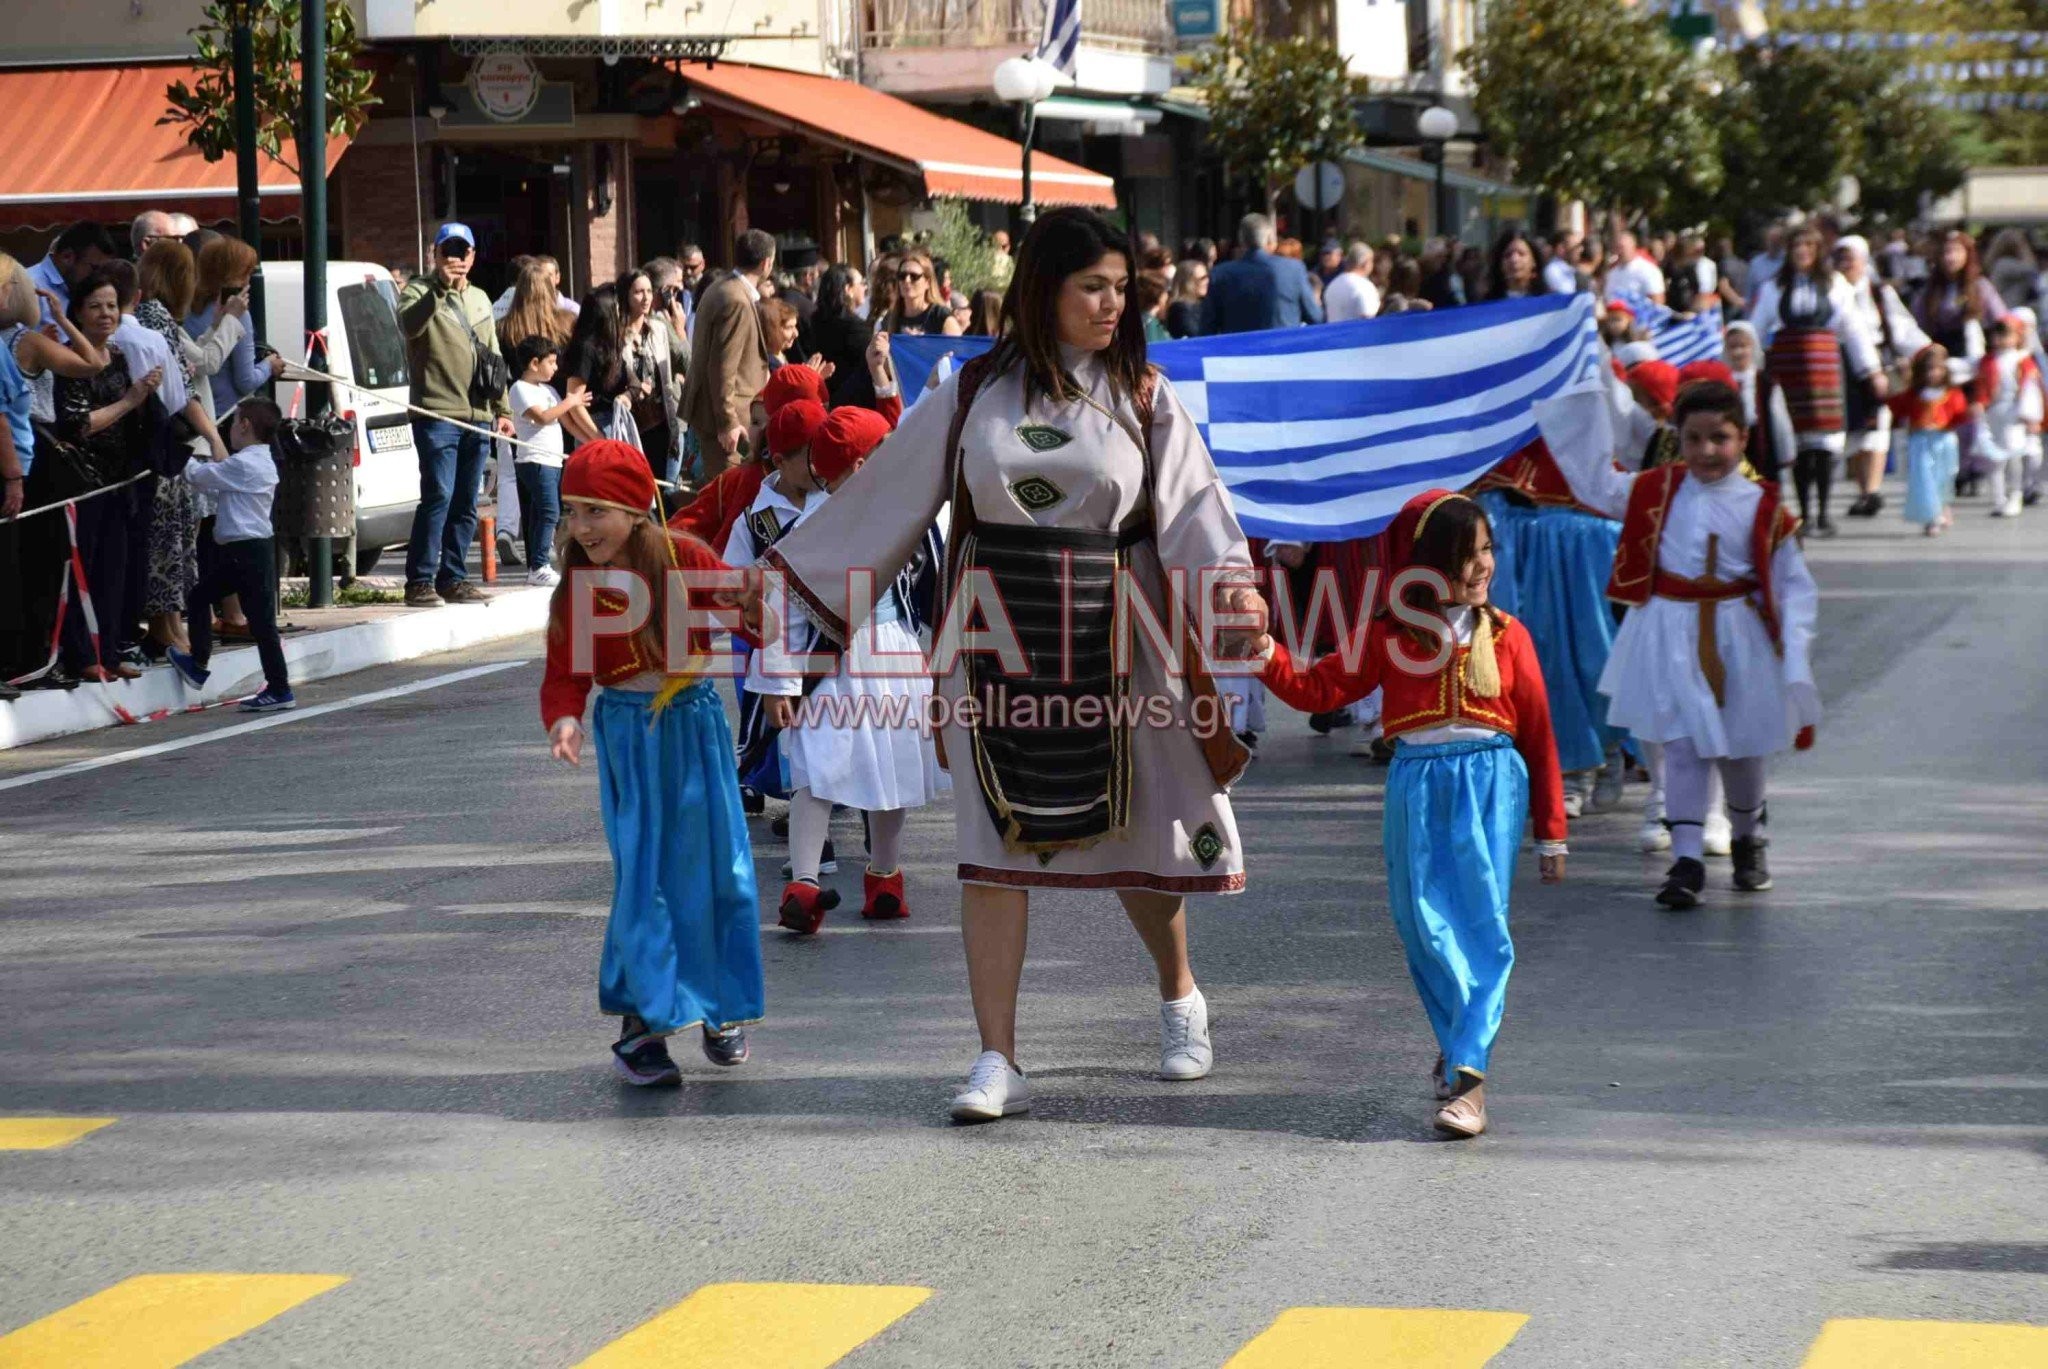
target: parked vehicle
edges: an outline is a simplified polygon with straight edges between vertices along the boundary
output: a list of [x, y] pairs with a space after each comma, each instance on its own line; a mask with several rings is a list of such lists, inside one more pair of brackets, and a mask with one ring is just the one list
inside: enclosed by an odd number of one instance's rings
[[[397, 290], [386, 268], [367, 262], [333, 261], [327, 267], [327, 373], [354, 384], [333, 386], [332, 405], [355, 426], [356, 573], [367, 573], [387, 547], [403, 545], [408, 539], [419, 496], [419, 472], [406, 403], [410, 386], [404, 339], [397, 320]], [[262, 268], [267, 341], [289, 361], [303, 362], [305, 355], [303, 262], [266, 262]], [[280, 385], [277, 397], [287, 416], [306, 412], [303, 385]]]

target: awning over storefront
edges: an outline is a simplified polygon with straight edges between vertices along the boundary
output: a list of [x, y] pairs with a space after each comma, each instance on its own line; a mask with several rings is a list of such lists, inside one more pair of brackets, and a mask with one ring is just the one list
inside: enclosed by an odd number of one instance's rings
[[[232, 157], [210, 163], [186, 141], [182, 128], [156, 123], [170, 107], [165, 92], [173, 81], [195, 82], [199, 73], [183, 65], [0, 70], [0, 110], [10, 111], [6, 138], [0, 138], [0, 227], [51, 228], [84, 218], [112, 222], [150, 208], [190, 213], [204, 221], [235, 217], [236, 171]], [[290, 218], [299, 211], [299, 179], [284, 164], [259, 155], [259, 187], [265, 219]], [[329, 139], [328, 172], [346, 148], [346, 139]]]
[[[720, 62], [714, 66], [680, 65], [676, 69], [706, 101], [843, 148], [921, 178], [929, 195], [1015, 203], [1021, 201], [1021, 147], [1012, 141], [934, 113], [896, 97], [849, 82], [789, 71]], [[1040, 152], [1033, 152], [1033, 198], [1040, 203], [1115, 208], [1117, 201], [1112, 178]]]

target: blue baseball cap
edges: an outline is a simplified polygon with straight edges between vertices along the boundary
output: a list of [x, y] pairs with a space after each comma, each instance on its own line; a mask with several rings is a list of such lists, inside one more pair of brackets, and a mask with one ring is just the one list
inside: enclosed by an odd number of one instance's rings
[[438, 229], [433, 245], [438, 248], [452, 240], [460, 240], [474, 250], [477, 244], [473, 232], [466, 224], [458, 222], [447, 222]]

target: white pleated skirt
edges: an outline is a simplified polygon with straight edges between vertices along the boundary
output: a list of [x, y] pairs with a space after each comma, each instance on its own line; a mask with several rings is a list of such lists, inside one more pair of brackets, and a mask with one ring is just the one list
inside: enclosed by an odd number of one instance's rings
[[[865, 625], [857, 635], [857, 647], [843, 658], [840, 671], [814, 689], [801, 712], [802, 723], [783, 732], [792, 788], [808, 788], [814, 796], [846, 807], [874, 811], [921, 807], [951, 790], [950, 778], [940, 766], [926, 724], [931, 678], [918, 670], [897, 668], [895, 662], [918, 653], [920, 644], [903, 622], [893, 621]], [[870, 668], [856, 673], [854, 663], [860, 656], [870, 657]], [[868, 701], [857, 718], [851, 712], [863, 696]], [[872, 664], [876, 657], [891, 658], [887, 667]], [[835, 722], [833, 709], [843, 710]]]
[[1799, 728], [1819, 721], [1819, 698], [1811, 684], [1790, 684], [1760, 616], [1748, 602], [1736, 599], [1715, 604], [1717, 649], [1724, 669], [1724, 702], [1718, 705], [1699, 662], [1699, 605], [1654, 597], [1647, 605], [1628, 610], [1597, 688], [1611, 700], [1606, 721], [1649, 743], [1691, 739], [1701, 757], [1736, 758], [1771, 755], [1789, 748]]

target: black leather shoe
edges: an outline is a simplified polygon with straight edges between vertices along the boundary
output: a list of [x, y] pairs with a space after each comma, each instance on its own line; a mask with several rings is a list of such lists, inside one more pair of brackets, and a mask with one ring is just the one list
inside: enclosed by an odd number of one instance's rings
[[1665, 884], [1655, 898], [1658, 905], [1671, 910], [1688, 910], [1697, 906], [1705, 883], [1705, 867], [1700, 860], [1682, 856], [1668, 869]]
[[1733, 884], [1736, 889], [1745, 892], [1758, 892], [1771, 889], [1773, 882], [1764, 856], [1769, 839], [1757, 836], [1735, 838], [1732, 844]]

